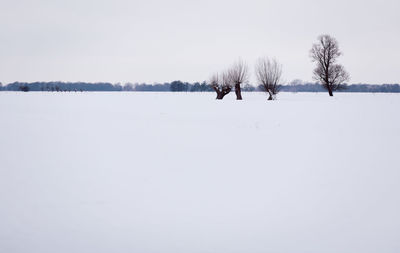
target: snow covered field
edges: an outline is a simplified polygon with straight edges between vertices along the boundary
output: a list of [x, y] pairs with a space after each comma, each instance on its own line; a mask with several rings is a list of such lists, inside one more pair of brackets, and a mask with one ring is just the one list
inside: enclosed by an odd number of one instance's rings
[[244, 93], [244, 101], [234, 101], [234, 94], [229, 94], [224, 101], [216, 101], [214, 93], [32, 93], [0, 92], [0, 253], [48, 253], [129, 252], [138, 253], [259, 253], [263, 252], [352, 253], [400, 253], [400, 94], [355, 94], [337, 93], [333, 99], [326, 94], [283, 93], [278, 96], [279, 101], [267, 102], [264, 94]]

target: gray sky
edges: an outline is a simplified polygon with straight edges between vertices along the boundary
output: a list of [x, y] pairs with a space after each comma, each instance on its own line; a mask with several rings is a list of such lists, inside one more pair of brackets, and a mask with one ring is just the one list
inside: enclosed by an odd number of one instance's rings
[[339, 61], [343, 64], [351, 75], [351, 83], [400, 83], [400, 23], [399, 18], [400, 0], [338, 0], [334, 1], [316, 0], [249, 0], [245, 1], [215, 0], [190, 1], [178, 0], [163, 1], [159, 0], [131, 1], [121, 0], [0, 0], [0, 80], [3, 84], [14, 81], [44, 81], [59, 80], [63, 81], [160, 82], [176, 80], [191, 81], [207, 80], [212, 72], [223, 70], [240, 57], [249, 63], [251, 71], [256, 59], [261, 56], [275, 57], [283, 64], [284, 78], [288, 82], [296, 78], [311, 82], [313, 65], [308, 54], [312, 44], [320, 34], [329, 34], [337, 38], [344, 54]]

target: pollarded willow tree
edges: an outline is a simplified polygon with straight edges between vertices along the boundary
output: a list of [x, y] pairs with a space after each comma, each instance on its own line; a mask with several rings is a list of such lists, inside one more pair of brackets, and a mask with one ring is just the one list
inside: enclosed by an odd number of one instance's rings
[[277, 95], [280, 90], [281, 86], [280, 84], [282, 72], [282, 66], [274, 59], [270, 60], [267, 56], [263, 58], [261, 58], [257, 61], [255, 71], [257, 79], [263, 91], [269, 94], [268, 100], [275, 100]]
[[228, 71], [228, 75], [229, 81], [233, 86], [235, 88], [235, 92], [237, 100], [242, 100], [241, 89], [242, 84], [246, 82], [248, 79], [248, 67], [246, 63], [244, 63], [241, 59], [234, 63]]
[[216, 99], [221, 100], [225, 97], [224, 96], [230, 93], [233, 87], [232, 86], [232, 82], [231, 84], [228, 72], [225, 72], [221, 74], [223, 75], [216, 74], [212, 75], [209, 82], [212, 88], [216, 91], [217, 95]]
[[313, 44], [312, 48], [310, 52], [310, 56], [313, 62], [316, 62], [316, 67], [313, 72], [314, 78], [317, 81], [321, 83], [323, 87], [327, 90], [330, 96], [333, 96], [333, 91], [345, 89], [347, 85], [343, 84], [351, 78], [342, 65], [336, 63], [338, 57], [342, 54], [339, 48], [338, 43], [336, 39], [328, 35], [322, 35], [318, 37], [318, 43]]

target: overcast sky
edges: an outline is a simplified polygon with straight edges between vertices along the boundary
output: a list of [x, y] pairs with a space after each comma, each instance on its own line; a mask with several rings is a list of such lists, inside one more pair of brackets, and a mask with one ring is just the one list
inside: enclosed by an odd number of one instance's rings
[[48, 81], [55, 80], [66, 81], [149, 82], [162, 82], [175, 80], [200, 81], [208, 79], [212, 72], [223, 70], [240, 57], [249, 64], [251, 70], [256, 59], [261, 56], [275, 57], [282, 63], [285, 81], [300, 79], [311, 82], [313, 65], [309, 57], [309, 50], [319, 34], [329, 34], [336, 37], [344, 54], [339, 60], [352, 76], [351, 83], [400, 83], [400, 0], [337, 0], [333, 1], [317, 0], [249, 0], [243, 1], [221, 0], [203, 0], [199, 1], [179, 0], [40, 0], [0, 0], [0, 80], [3, 84], [15, 81]]

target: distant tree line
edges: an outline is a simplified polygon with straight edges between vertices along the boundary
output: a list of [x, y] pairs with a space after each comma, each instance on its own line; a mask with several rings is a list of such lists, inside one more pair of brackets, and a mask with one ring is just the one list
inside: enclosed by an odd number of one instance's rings
[[[166, 92], [172, 91], [173, 92], [208, 92], [213, 91], [212, 87], [205, 82], [193, 82], [195, 83], [183, 82], [178, 80], [170, 83], [155, 84], [137, 83], [136, 84], [128, 83], [122, 85], [119, 83], [114, 84], [110, 83], [97, 83], [75, 82], [62, 82], [58, 81], [54, 82], [34, 82], [30, 83], [26, 82], [14, 82], [4, 86], [0, 85], [0, 91], [36, 91], [59, 92], [68, 92], [91, 91], [121, 91]], [[249, 84], [244, 87], [244, 91], [254, 91], [257, 89]]]
[[[0, 90], [5, 91], [33, 91], [64, 92], [97, 91], [116, 91], [151, 92], [214, 92], [214, 89], [210, 85], [205, 82], [197, 82], [193, 83], [178, 81], [174, 81], [170, 83], [154, 84], [137, 84], [127, 83], [123, 85], [119, 84], [103, 83], [92, 83], [78, 82], [74, 83], [64, 82], [35, 82], [31, 83], [21, 82], [16, 82], [1, 86], [0, 84]], [[372, 92], [381, 93], [400, 93], [400, 84], [353, 84], [351, 85], [347, 85], [345, 90], [340, 90], [336, 92], [364, 92], [368, 93]], [[325, 92], [326, 90], [318, 83], [309, 83], [296, 79], [289, 83], [281, 86], [279, 88], [281, 92]], [[250, 92], [255, 91], [265, 91], [265, 85], [254, 86], [248, 83], [243, 86], [242, 91]]]
[[[351, 85], [346, 85], [346, 88], [341, 90], [337, 90], [337, 92], [347, 92], [370, 93], [400, 93], [400, 84], [353, 84]], [[305, 83], [303, 84], [282, 85], [281, 90], [283, 92], [327, 92], [320, 84], [316, 83]]]
[[60, 82], [34, 82], [30, 83], [24, 82], [16, 82], [5, 85], [0, 89], [7, 91], [43, 91], [56, 92], [77, 91], [117, 91], [122, 90], [122, 86], [118, 84], [104, 83], [99, 83], [71, 82]]

